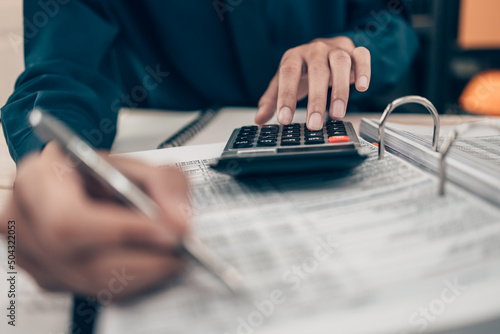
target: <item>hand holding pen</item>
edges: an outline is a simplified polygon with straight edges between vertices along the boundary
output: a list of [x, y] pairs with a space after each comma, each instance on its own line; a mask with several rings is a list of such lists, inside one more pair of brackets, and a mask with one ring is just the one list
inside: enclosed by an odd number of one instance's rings
[[188, 186], [183, 174], [174, 169], [157, 169], [135, 161], [114, 157], [105, 158], [148, 192], [162, 210], [157, 221], [153, 221], [137, 212], [112, 201], [94, 198], [88, 194], [84, 180], [65, 153], [54, 142], [50, 142], [40, 154], [34, 154], [21, 162], [15, 184], [14, 195], [1, 216], [2, 221], [15, 220], [18, 239], [17, 248], [17, 263], [29, 272], [42, 287], [48, 290], [60, 290], [97, 298], [102, 304], [127, 299], [149, 288], [163, 284], [183, 269], [185, 263], [175, 253], [177, 245], [189, 229], [189, 218], [178, 209], [178, 205], [188, 205]]
[[211, 273], [234, 293], [241, 288], [241, 277], [235, 269], [210, 251], [195, 236], [189, 235], [189, 205], [187, 181], [182, 173], [174, 169], [158, 169], [133, 160], [116, 157], [106, 157], [96, 152], [61, 123], [44, 113], [35, 110], [31, 115], [30, 120], [40, 138], [49, 142], [42, 153], [25, 158], [19, 165], [14, 194], [1, 218], [18, 221], [18, 230], [23, 239], [19, 249], [19, 264], [31, 273], [41, 286], [49, 290], [55, 289], [107, 299], [98, 301], [107, 303], [113, 300], [122, 300], [165, 282], [182, 268], [183, 264], [179, 255], [187, 255]]

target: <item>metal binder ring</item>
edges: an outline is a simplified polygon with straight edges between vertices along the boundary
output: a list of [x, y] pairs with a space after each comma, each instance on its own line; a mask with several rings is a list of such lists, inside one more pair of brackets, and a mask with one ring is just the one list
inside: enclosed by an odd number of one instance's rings
[[427, 99], [419, 96], [406, 96], [398, 99], [389, 104], [385, 110], [379, 122], [378, 136], [379, 148], [378, 155], [380, 160], [384, 159], [384, 154], [385, 146], [384, 142], [385, 132], [385, 124], [388, 117], [395, 109], [402, 105], [407, 104], [413, 103], [422, 105], [429, 111], [433, 118], [434, 122], [434, 127], [432, 147], [433, 151], [437, 152], [438, 142], [439, 137], [440, 125], [439, 115], [437, 110], [433, 104]]
[[457, 138], [467, 132], [473, 129], [478, 128], [492, 128], [498, 130], [500, 133], [500, 124], [489, 121], [481, 122], [465, 124], [457, 127], [452, 130], [443, 144], [441, 150], [441, 157], [439, 169], [439, 185], [438, 192], [439, 196], [443, 196], [445, 193], [446, 165], [445, 160], [449, 152], [449, 150]]

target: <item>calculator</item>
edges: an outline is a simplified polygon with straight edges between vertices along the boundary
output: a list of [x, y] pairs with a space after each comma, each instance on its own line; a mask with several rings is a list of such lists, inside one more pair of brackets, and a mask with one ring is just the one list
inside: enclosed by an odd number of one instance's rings
[[368, 157], [361, 153], [359, 140], [351, 123], [337, 120], [329, 120], [324, 125], [323, 129], [318, 131], [309, 130], [304, 123], [296, 123], [288, 125], [281, 125], [245, 126], [235, 129], [229, 139], [220, 158], [211, 167], [220, 172], [238, 177], [243, 176], [265, 175], [298, 173], [308, 171], [344, 171], [352, 168], [363, 162]]

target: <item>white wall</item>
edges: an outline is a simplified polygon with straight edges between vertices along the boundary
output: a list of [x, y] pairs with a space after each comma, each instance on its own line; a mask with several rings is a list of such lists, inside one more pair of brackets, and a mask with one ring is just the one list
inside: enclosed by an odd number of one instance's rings
[[0, 106], [3, 106], [12, 92], [15, 81], [19, 75], [23, 70], [24, 65], [23, 58], [23, 45], [19, 42], [22, 37], [22, 0], [0, 0]]

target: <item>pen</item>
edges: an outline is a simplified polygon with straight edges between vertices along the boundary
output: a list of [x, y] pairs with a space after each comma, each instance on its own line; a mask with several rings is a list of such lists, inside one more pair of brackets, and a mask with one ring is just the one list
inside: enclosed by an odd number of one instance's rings
[[[35, 108], [29, 115], [30, 123], [38, 137], [46, 142], [56, 140], [63, 150], [69, 154], [79, 162], [77, 167], [82, 174], [102, 187], [101, 191], [111, 196], [120, 203], [136, 210], [152, 220], [156, 220], [159, 208], [155, 201], [122, 173], [96, 152], [83, 140], [62, 123], [47, 113]], [[184, 236], [180, 245], [180, 251], [188, 256], [203, 267], [219, 280], [233, 293], [239, 293], [244, 290], [243, 277], [235, 268], [215, 254], [196, 237], [192, 235]]]

